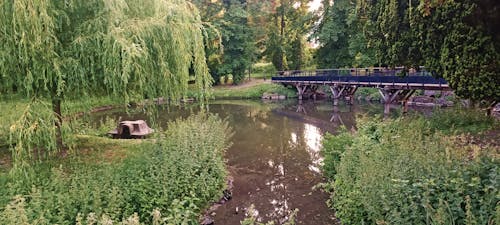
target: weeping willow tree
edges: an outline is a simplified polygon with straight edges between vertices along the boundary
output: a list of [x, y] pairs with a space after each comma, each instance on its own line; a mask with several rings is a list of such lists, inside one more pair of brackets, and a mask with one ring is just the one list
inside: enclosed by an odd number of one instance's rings
[[[14, 150], [17, 155], [25, 155], [41, 147], [48, 151], [59, 151], [63, 145], [61, 131], [62, 120], [61, 109], [61, 102], [68, 99], [109, 95], [122, 99], [124, 103], [146, 98], [163, 97], [174, 100], [183, 97], [188, 87], [188, 80], [195, 80], [195, 85], [202, 99], [204, 91], [210, 87], [212, 82], [206, 63], [204, 48], [204, 30], [197, 10], [192, 4], [181, 0], [0, 0], [0, 7], [0, 78], [0, 93], [19, 93], [33, 100], [33, 106], [40, 107], [39, 99], [50, 99], [49, 107], [54, 112], [46, 117], [29, 116], [43, 109], [30, 107], [10, 130], [12, 142], [16, 143]], [[52, 132], [45, 132], [43, 140], [32, 137], [36, 130], [41, 130], [43, 125]]]

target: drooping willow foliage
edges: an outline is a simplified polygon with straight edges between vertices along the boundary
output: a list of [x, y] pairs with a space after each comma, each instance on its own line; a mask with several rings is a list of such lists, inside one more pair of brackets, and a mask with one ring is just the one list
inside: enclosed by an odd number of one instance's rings
[[198, 89], [204, 91], [211, 83], [205, 62], [202, 25], [195, 7], [182, 0], [92, 0], [88, 1], [56, 0], [3, 0], [0, 13], [1, 31], [0, 41], [4, 44], [1, 50], [0, 71], [2, 75], [1, 89], [5, 92], [14, 86], [29, 96], [48, 96], [69, 97], [108, 94], [122, 96], [127, 100], [132, 100], [135, 94], [146, 95], [150, 97], [169, 97], [174, 99], [182, 97], [187, 87], [190, 69], [192, 66]]
[[[20, 93], [31, 98], [51, 99], [56, 118], [48, 119], [57, 122], [44, 124], [48, 127], [61, 127], [57, 107], [64, 99], [111, 95], [122, 99], [124, 103], [146, 98], [163, 97], [174, 100], [181, 98], [187, 92], [188, 80], [195, 80], [195, 85], [200, 94], [200, 98], [204, 98], [204, 91], [208, 89], [212, 82], [205, 60], [203, 29], [197, 9], [190, 3], [183, 0], [45, 0], [0, 0], [0, 7], [0, 80], [0, 93]], [[14, 136], [20, 137], [24, 131], [35, 124], [36, 120], [21, 120], [17, 123]], [[22, 147], [25, 151], [35, 146], [37, 141], [30, 141], [22, 138], [14, 142], [19, 145], [32, 147]], [[54, 140], [54, 135], [44, 135]]]

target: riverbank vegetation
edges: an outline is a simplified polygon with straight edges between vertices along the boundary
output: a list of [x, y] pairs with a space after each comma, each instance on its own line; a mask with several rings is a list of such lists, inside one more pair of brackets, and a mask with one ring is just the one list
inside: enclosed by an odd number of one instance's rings
[[330, 181], [324, 187], [332, 193], [328, 203], [343, 224], [497, 224], [500, 219], [498, 205], [500, 201], [498, 187], [500, 167], [499, 148], [498, 143], [488, 144], [479, 140], [473, 141], [475, 136], [479, 137], [486, 132], [498, 132], [500, 127], [499, 122], [472, 111], [451, 111], [447, 112], [435, 112], [429, 119], [419, 114], [380, 122], [363, 120], [359, 121], [360, 126], [356, 133], [341, 132], [337, 135], [326, 135], [324, 142], [324, 173]]
[[245, 87], [218, 87], [213, 89], [213, 98], [218, 99], [260, 99], [264, 93], [272, 93], [285, 96], [288, 98], [296, 98], [296, 91], [293, 89], [285, 87], [281, 85], [269, 83], [260, 83], [258, 84]]
[[158, 222], [172, 224], [197, 224], [201, 210], [207, 207], [209, 202], [217, 200], [221, 195], [225, 185], [226, 173], [223, 155], [228, 146], [231, 131], [226, 122], [213, 115], [201, 113], [182, 120], [169, 123], [167, 131], [162, 132], [150, 141], [130, 140], [125, 142], [89, 136], [77, 136], [78, 148], [74, 154], [68, 158], [61, 160], [56, 159], [32, 164], [32, 167], [0, 174], [0, 209], [0, 224], [94, 224], [98, 221], [102, 224], [107, 224], [111, 221], [133, 224]]

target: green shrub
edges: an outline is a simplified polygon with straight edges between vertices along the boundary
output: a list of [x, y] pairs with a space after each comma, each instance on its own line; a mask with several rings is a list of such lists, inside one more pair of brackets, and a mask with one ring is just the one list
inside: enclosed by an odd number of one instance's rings
[[53, 161], [0, 175], [0, 219], [0, 224], [19, 224], [24, 221], [28, 224], [73, 224], [83, 215], [91, 215], [99, 220], [105, 217], [115, 221], [125, 220], [136, 213], [141, 222], [148, 224], [152, 223], [151, 213], [157, 210], [162, 213], [167, 223], [174, 224], [196, 224], [200, 211], [211, 201], [219, 198], [225, 185], [226, 174], [223, 155], [229, 144], [228, 139], [230, 132], [227, 123], [214, 116], [201, 113], [188, 118], [170, 123], [166, 132], [158, 136], [154, 143], [146, 142], [130, 149], [136, 153], [118, 162], [105, 162], [90, 164], [79, 160], [59, 166], [57, 161]]
[[324, 136], [323, 143], [323, 148], [322, 153], [324, 157], [324, 161], [323, 170], [324, 171], [323, 175], [330, 179], [333, 179], [336, 173], [335, 166], [340, 163], [341, 157], [345, 150], [348, 145], [349, 147], [352, 143], [353, 136], [345, 130], [345, 126], [338, 135], [333, 135], [328, 133]]
[[[430, 118], [419, 116], [412, 116], [381, 122], [360, 121], [359, 131], [350, 139], [347, 133], [334, 138], [327, 136], [323, 153], [325, 154], [325, 173], [329, 178], [334, 177], [325, 187], [333, 190], [329, 204], [336, 211], [336, 215], [343, 224], [494, 224], [499, 218], [498, 207], [500, 199], [498, 184], [500, 180], [499, 162], [495, 155], [495, 149], [486, 147], [474, 155], [470, 152], [478, 152], [479, 146], [461, 144], [443, 132], [458, 133], [477, 125], [466, 122], [457, 124], [451, 121], [460, 121], [453, 118], [441, 125], [433, 124], [447, 115], [438, 113]], [[467, 115], [463, 121], [477, 121], [479, 117]], [[494, 124], [478, 126], [482, 129], [491, 128]]]
[[446, 134], [456, 133], [478, 133], [494, 126], [498, 126], [499, 121], [492, 117], [487, 116], [472, 109], [456, 109], [452, 110], [444, 110], [440, 112], [439, 111], [433, 114], [429, 120], [429, 125], [431, 128], [439, 130]]
[[373, 100], [380, 100], [381, 98], [381, 96], [378, 90], [374, 88], [370, 88], [362, 87], [361, 88], [357, 88], [359, 89], [355, 92], [355, 98], [357, 98], [362, 97], [360, 98], [365, 99], [368, 97]]

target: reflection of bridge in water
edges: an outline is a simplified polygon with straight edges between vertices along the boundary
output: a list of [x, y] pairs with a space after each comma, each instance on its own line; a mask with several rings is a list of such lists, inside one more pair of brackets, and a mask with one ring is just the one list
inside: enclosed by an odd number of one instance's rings
[[[323, 116], [319, 116], [315, 105], [307, 103], [303, 104], [300, 100], [299, 103], [294, 107], [294, 110], [280, 109], [274, 109], [273, 113], [287, 117], [294, 120], [313, 125], [331, 133], [337, 132], [336, 127], [344, 126], [348, 129], [355, 129], [356, 119], [355, 112], [354, 114], [355, 109], [348, 107], [346, 112], [344, 107], [342, 111], [339, 106], [334, 106], [329, 116], [321, 118]], [[330, 123], [334, 126], [329, 126]]]
[[419, 71], [412, 70], [404, 72], [402, 68], [391, 69], [383, 68], [354, 68], [350, 69], [332, 69], [309, 71], [281, 71], [272, 77], [272, 82], [297, 87], [299, 101], [306, 97], [310, 97], [315, 99], [318, 94], [319, 87], [328, 85], [332, 95], [334, 105], [338, 105], [338, 100], [345, 99], [348, 104], [352, 104], [356, 90], [360, 87], [364, 87], [377, 88], [382, 96], [385, 104], [384, 113], [388, 114], [390, 109], [390, 104], [401, 102], [403, 106], [403, 112], [407, 112], [407, 103], [409, 98], [414, 94], [416, 90], [436, 90], [447, 91], [451, 90], [446, 81], [442, 78], [436, 78], [431, 76], [429, 72], [423, 70]]

